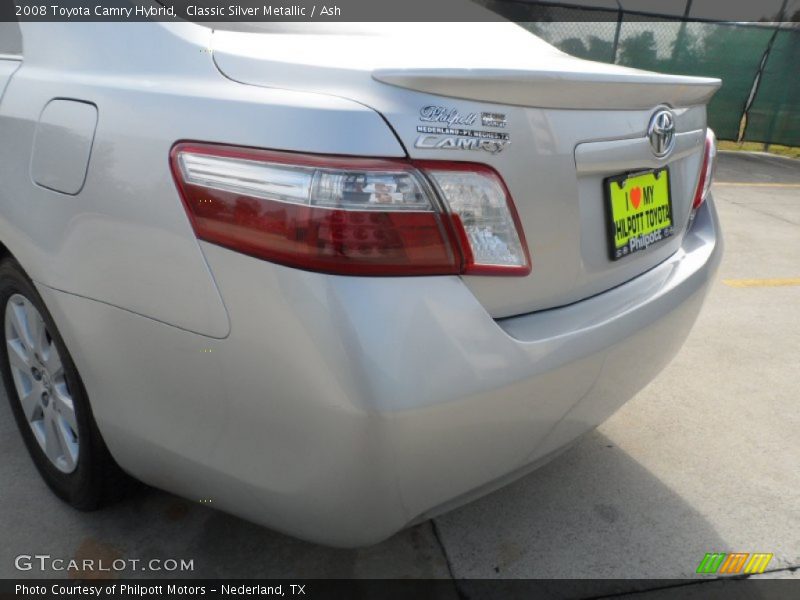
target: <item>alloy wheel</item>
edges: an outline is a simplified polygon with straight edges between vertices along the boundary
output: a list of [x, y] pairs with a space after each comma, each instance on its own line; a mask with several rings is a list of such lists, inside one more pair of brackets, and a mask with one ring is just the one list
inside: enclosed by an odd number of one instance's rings
[[62, 473], [71, 473], [77, 468], [79, 451], [78, 427], [73, 399], [66, 379], [63, 363], [55, 343], [38, 309], [22, 294], [14, 294], [8, 300], [5, 312], [4, 330], [10, 368], [16, 390], [25, 418], [42, 450], [50, 462]]

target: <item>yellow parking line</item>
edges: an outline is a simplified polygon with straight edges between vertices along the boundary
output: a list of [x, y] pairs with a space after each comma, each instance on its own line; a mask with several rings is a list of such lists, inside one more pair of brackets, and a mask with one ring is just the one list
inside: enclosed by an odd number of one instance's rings
[[800, 183], [776, 183], [754, 182], [720, 182], [718, 181], [713, 183], [714, 186], [741, 187], [762, 187], [785, 188], [800, 188]]
[[800, 286], [800, 278], [779, 278], [777, 279], [731, 279], [723, 280], [723, 283], [729, 286], [742, 288], [747, 287], [770, 287], [793, 286]]

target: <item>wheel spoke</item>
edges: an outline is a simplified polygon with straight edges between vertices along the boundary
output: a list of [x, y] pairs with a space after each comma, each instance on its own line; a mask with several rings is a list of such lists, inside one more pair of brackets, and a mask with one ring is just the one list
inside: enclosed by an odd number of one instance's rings
[[27, 313], [24, 302], [17, 303], [12, 300], [10, 301], [11, 311], [10, 316], [12, 325], [17, 337], [25, 349], [27, 354], [32, 355], [33, 351], [33, 341], [29, 329], [27, 319]]
[[63, 364], [54, 342], [51, 341], [49, 347], [40, 355], [44, 361], [44, 365], [47, 369], [50, 375], [54, 381], [63, 378]]
[[26, 373], [30, 373], [30, 357], [21, 341], [15, 339], [7, 341], [8, 354], [11, 367]]
[[54, 420], [54, 427], [62, 452], [60, 459], [67, 470], [72, 470], [77, 462], [78, 452], [77, 436], [73, 436], [70, 426], [67, 425], [64, 420], [56, 416]]
[[58, 460], [64, 452], [61, 446], [61, 436], [58, 430], [58, 426], [53, 411], [45, 410], [44, 420], [45, 436], [45, 453], [54, 465], [58, 465]]
[[42, 318], [37, 309], [30, 303], [25, 303], [25, 312], [31, 344], [33, 351], [41, 357], [45, 351], [49, 349], [49, 345], [46, 338], [46, 328]]
[[45, 449], [46, 441], [46, 423], [43, 417], [31, 422], [31, 428], [37, 441], [42, 449], [43, 450]]
[[40, 404], [41, 390], [35, 385], [25, 394], [19, 393], [20, 401], [24, 414], [28, 422], [31, 423], [39, 418], [41, 413]]
[[65, 384], [61, 383], [56, 385], [54, 389], [54, 396], [52, 401], [56, 403], [57, 411], [74, 433], [77, 438], [78, 428], [73, 401], [66, 388]]

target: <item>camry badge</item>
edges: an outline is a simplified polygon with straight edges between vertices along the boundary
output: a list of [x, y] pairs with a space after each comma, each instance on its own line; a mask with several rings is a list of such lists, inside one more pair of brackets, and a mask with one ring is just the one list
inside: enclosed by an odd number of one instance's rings
[[419, 110], [419, 120], [424, 123], [416, 126], [418, 135], [414, 147], [431, 150], [454, 150], [483, 151], [492, 154], [500, 153], [510, 144], [511, 136], [508, 132], [479, 129], [477, 127], [500, 129], [507, 128], [506, 114], [491, 112], [461, 112], [457, 108], [434, 105], [426, 105]]

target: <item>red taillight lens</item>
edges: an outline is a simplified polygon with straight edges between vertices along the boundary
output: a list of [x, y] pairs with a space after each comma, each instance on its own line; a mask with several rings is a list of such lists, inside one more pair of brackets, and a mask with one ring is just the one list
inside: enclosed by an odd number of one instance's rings
[[699, 174], [698, 181], [692, 206], [692, 216], [707, 198], [713, 179], [716, 166], [716, 137], [712, 129], [708, 128], [706, 135], [703, 160]]
[[528, 255], [510, 199], [498, 175], [487, 167], [433, 163], [438, 169], [429, 173], [442, 198], [438, 197], [427, 177], [409, 161], [392, 159], [367, 159], [310, 155], [193, 143], [180, 143], [171, 152], [172, 171], [198, 238], [284, 265], [321, 272], [354, 275], [428, 275], [491, 272], [525, 275], [530, 269]]

